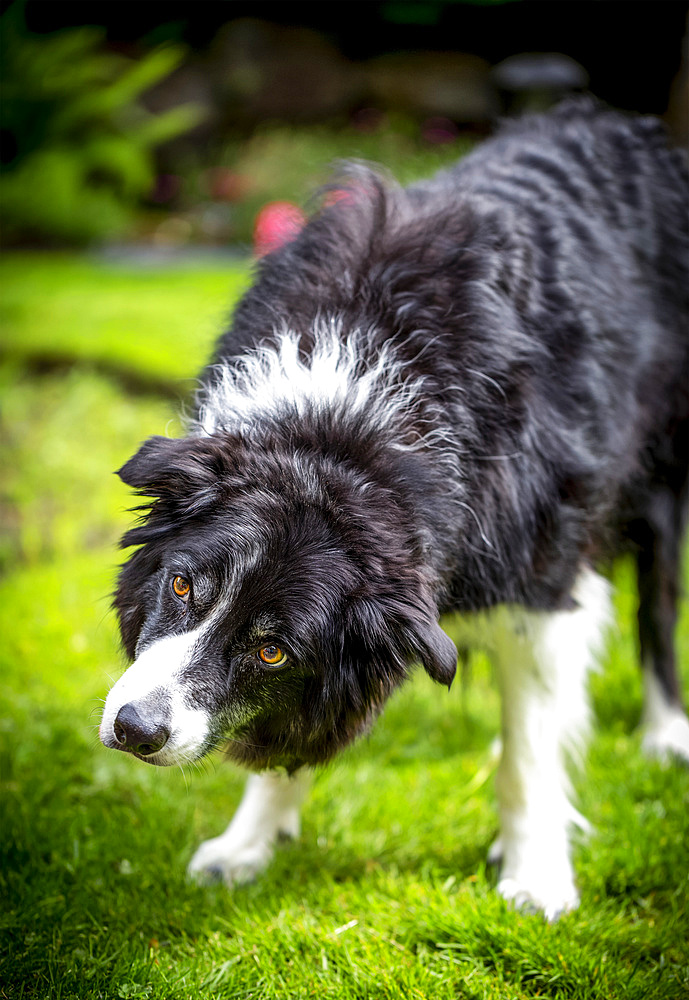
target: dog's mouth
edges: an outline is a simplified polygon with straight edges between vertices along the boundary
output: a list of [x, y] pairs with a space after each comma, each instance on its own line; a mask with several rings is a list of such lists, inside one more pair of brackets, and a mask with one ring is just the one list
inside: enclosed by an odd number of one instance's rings
[[199, 747], [184, 747], [180, 748], [169, 747], [150, 753], [144, 753], [129, 747], [123, 746], [114, 740], [101, 740], [108, 749], [118, 750], [146, 764], [163, 768], [190, 764], [205, 756], [214, 748], [215, 743]]
[[132, 747], [125, 744], [118, 739], [114, 731], [111, 733], [105, 733], [101, 730], [100, 734], [100, 739], [102, 743], [107, 749], [118, 750], [145, 763], [157, 766], [164, 766], [174, 763], [174, 761], [161, 759], [161, 750], [152, 750], [149, 752], [142, 752]]
[[312, 728], [297, 716], [274, 715], [245, 707], [214, 716], [197, 710], [160, 711], [160, 699], [154, 703], [155, 713], [144, 703], [129, 703], [106, 712], [100, 728], [100, 740], [107, 748], [121, 751], [143, 763], [158, 767], [181, 766], [195, 762], [215, 750], [234, 763], [253, 771], [280, 769], [291, 773], [304, 766], [326, 765], [337, 753], [367, 732], [382, 706], [382, 701], [369, 705], [364, 713], [344, 714], [331, 725]]
[[162, 767], [174, 765], [175, 761], [167, 761], [156, 759], [156, 755], [143, 755], [135, 751], [124, 751], [127, 752], [138, 760], [156, 767]]
[[219, 741], [207, 732], [195, 734], [165, 731], [164, 739], [160, 734], [155, 740], [148, 742], [144, 739], [138, 740], [129, 733], [125, 735], [116, 723], [112, 727], [100, 725], [100, 740], [107, 749], [117, 750], [144, 763], [157, 767], [177, 766], [191, 763], [203, 757], [218, 745]]

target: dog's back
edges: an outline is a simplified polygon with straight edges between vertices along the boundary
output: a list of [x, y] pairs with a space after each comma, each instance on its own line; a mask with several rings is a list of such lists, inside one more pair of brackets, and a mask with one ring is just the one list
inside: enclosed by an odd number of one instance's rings
[[[237, 310], [231, 331], [220, 341], [216, 362], [231, 363], [277, 329], [293, 331], [306, 358], [313, 347], [313, 332], [329, 320], [347, 335], [360, 330], [361, 365], [373, 364], [383, 344], [392, 343], [407, 372], [425, 379], [424, 427], [435, 427], [454, 451], [465, 502], [481, 519], [463, 518], [447, 544], [455, 547], [456, 571], [447, 589], [446, 606], [473, 611], [510, 600], [544, 608], [565, 605], [583, 551], [592, 559], [620, 551], [628, 541], [642, 545], [638, 521], [647, 521], [655, 483], [667, 485], [681, 504], [685, 492], [689, 409], [688, 369], [689, 236], [686, 211], [687, 171], [683, 155], [668, 148], [662, 125], [655, 119], [625, 117], [579, 100], [550, 115], [529, 117], [510, 125], [450, 170], [403, 190], [363, 168], [354, 168], [345, 196], [316, 216], [296, 241], [262, 262], [256, 283]], [[489, 533], [492, 547], [488, 553], [481, 536]]]

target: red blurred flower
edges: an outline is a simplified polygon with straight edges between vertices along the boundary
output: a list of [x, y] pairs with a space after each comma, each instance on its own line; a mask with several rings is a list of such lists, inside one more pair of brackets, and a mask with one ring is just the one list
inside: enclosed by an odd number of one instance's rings
[[256, 256], [261, 257], [275, 250], [294, 239], [306, 223], [306, 217], [300, 208], [293, 203], [285, 201], [276, 201], [264, 205], [257, 214], [254, 225], [253, 238], [254, 252]]

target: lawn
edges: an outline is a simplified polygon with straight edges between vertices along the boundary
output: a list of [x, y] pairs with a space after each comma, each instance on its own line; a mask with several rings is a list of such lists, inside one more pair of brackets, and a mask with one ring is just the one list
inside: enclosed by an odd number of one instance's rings
[[[184, 868], [199, 840], [220, 833], [240, 798], [243, 775], [217, 758], [188, 771], [151, 768], [101, 747], [97, 739], [98, 706], [124, 664], [108, 599], [119, 557], [115, 541], [129, 520], [127, 491], [112, 473], [148, 434], [181, 432], [175, 395], [184, 398], [249, 271], [242, 263], [173, 270], [71, 257], [24, 254], [0, 260], [1, 516], [1, 718], [2, 846], [0, 998], [148, 998], [162, 1000], [406, 998], [680, 998], [689, 995], [689, 770], [645, 761], [636, 731], [641, 695], [632, 625], [635, 607], [630, 567], [616, 568], [618, 615], [602, 670], [591, 682], [599, 723], [578, 797], [596, 832], [575, 851], [583, 905], [553, 925], [509, 908], [494, 893], [495, 874], [483, 861], [497, 827], [490, 743], [497, 731], [498, 705], [487, 661], [476, 656], [465, 679], [448, 693], [419, 674], [391, 703], [371, 736], [320, 774], [305, 812], [301, 839], [285, 847], [259, 883], [233, 891], [187, 883]], [[689, 689], [689, 617], [685, 612], [680, 633], [685, 690]]]

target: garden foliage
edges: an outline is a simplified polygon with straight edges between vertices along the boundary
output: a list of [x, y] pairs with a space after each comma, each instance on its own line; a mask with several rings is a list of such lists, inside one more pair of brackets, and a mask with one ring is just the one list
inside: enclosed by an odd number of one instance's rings
[[138, 98], [165, 77], [180, 63], [185, 53], [181, 46], [163, 45], [134, 60], [105, 48], [103, 33], [95, 27], [81, 27], [43, 36], [29, 34], [23, 23], [20, 5], [13, 5], [0, 20], [3, 58], [0, 62], [0, 74], [3, 151], [0, 172], [0, 198], [4, 242], [35, 241], [58, 243], [82, 243], [123, 232], [131, 221], [133, 209], [152, 186], [155, 174], [152, 153], [157, 145], [191, 128], [199, 119], [199, 109], [189, 103], [156, 115], [147, 111]]

